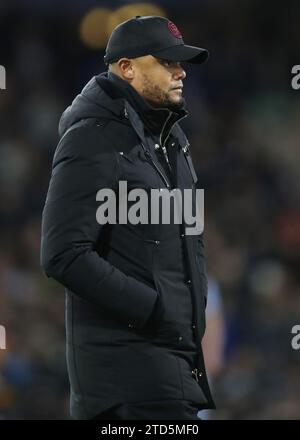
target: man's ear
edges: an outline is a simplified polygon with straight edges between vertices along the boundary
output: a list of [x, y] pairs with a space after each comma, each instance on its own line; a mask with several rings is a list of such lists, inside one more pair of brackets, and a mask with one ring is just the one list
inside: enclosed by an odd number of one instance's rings
[[126, 81], [131, 81], [134, 79], [134, 75], [135, 73], [133, 64], [131, 59], [126, 58], [122, 58], [118, 61], [118, 65], [120, 73], [123, 79], [128, 80]]

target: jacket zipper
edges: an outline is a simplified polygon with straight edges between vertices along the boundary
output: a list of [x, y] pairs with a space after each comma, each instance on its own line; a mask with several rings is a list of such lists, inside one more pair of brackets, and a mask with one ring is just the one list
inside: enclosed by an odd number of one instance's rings
[[193, 179], [195, 185], [198, 179], [191, 159], [189, 147], [190, 145], [188, 141], [187, 141], [186, 145], [182, 148], [184, 154]]
[[169, 132], [165, 139], [163, 145], [162, 142], [162, 135], [166, 125], [170, 118], [171, 114], [172, 113], [170, 113], [163, 126], [160, 136], [160, 145], [164, 148], [166, 142], [169, 136], [172, 129], [176, 123], [182, 120], [188, 116], [186, 115], [182, 116], [181, 118], [174, 122], [170, 128]]
[[[168, 165], [171, 171], [171, 169], [170, 164], [167, 156], [167, 152], [165, 146], [165, 144], [175, 123], [178, 122], [188, 116], [186, 115], [185, 115], [176, 121], [174, 123], [171, 127], [167, 136], [162, 146], [162, 135], [166, 125], [169, 120], [171, 116], [170, 112], [164, 124], [159, 138], [160, 144], [162, 149]], [[142, 142], [142, 146], [144, 150], [145, 154], [145, 155], [149, 160], [159, 174], [165, 183], [167, 187], [168, 188], [172, 187], [171, 186], [167, 179], [159, 168], [154, 161], [151, 154], [148, 149], [147, 150]]]
[[163, 143], [162, 142], [162, 135], [167, 123], [169, 120], [171, 116], [171, 114], [170, 112], [163, 126], [162, 130], [160, 134], [160, 144], [165, 157], [171, 171], [171, 167], [169, 161], [165, 144], [167, 140], [168, 139], [172, 129], [176, 123], [188, 116], [186, 115], [182, 116], [182, 117], [173, 123], [169, 130], [169, 132], [165, 139]]
[[196, 381], [199, 382], [198, 375], [198, 368], [194, 368], [192, 371], [192, 373], [195, 377]]
[[142, 145], [145, 152], [145, 156], [149, 159], [150, 163], [151, 163], [162, 178], [165, 183], [168, 189], [169, 187], [170, 189], [170, 185], [168, 181], [164, 175], [156, 164], [153, 160], [153, 159], [149, 151], [145, 148], [143, 144]]
[[[168, 135], [165, 140], [163, 144], [162, 143], [162, 135], [166, 126], [166, 125], [169, 120], [171, 116], [171, 114], [170, 112], [165, 122], [164, 123], [163, 127], [160, 134], [159, 140], [159, 144], [160, 144], [165, 158], [171, 172], [171, 167], [169, 161], [166, 148], [165, 145], [165, 143], [169, 135], [168, 133]], [[173, 126], [170, 128], [169, 134], [170, 132]]]

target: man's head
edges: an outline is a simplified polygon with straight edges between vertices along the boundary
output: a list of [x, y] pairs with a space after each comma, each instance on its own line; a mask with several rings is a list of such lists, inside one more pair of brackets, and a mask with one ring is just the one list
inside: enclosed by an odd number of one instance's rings
[[168, 108], [174, 110], [181, 108], [184, 104], [184, 99], [182, 95], [183, 81], [186, 75], [179, 62], [163, 60], [150, 55], [142, 56], [133, 59], [123, 58], [114, 63], [109, 65], [109, 70], [119, 76], [124, 80], [130, 83], [135, 89], [148, 103], [154, 107], [159, 107]]
[[181, 34], [174, 23], [163, 17], [149, 16], [143, 17], [137, 16], [118, 25], [112, 33], [108, 42], [104, 59], [105, 63], [109, 65], [108, 69], [130, 83], [145, 100], [155, 107], [166, 107], [172, 109], [180, 108], [184, 103], [182, 95], [182, 82], [186, 75], [180, 63], [187, 62], [200, 64], [208, 59], [208, 51], [197, 47], [185, 45]]

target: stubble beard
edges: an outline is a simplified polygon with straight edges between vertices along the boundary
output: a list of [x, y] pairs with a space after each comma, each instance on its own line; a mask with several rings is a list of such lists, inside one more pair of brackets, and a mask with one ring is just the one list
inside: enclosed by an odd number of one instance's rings
[[143, 82], [142, 95], [149, 104], [155, 108], [164, 108], [168, 109], [172, 111], [177, 111], [181, 109], [185, 106], [185, 100], [182, 96], [177, 102], [171, 99], [168, 93], [164, 92], [160, 87], [152, 82], [151, 81], [146, 74], [143, 77]]

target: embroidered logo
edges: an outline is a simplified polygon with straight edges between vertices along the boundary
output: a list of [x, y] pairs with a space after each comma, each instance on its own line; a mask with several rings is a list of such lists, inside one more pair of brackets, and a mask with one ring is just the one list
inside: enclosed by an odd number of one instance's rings
[[177, 38], [182, 38], [182, 35], [177, 27], [173, 22], [169, 21], [168, 24], [168, 28], [171, 34]]

